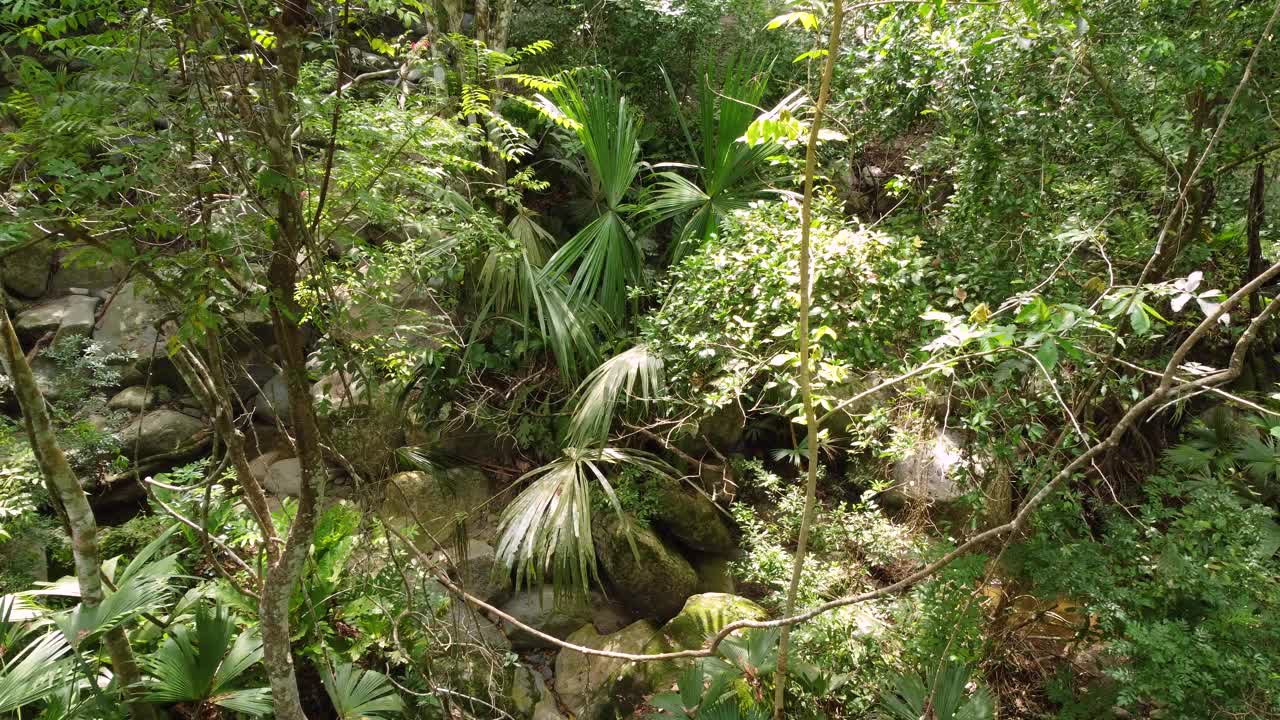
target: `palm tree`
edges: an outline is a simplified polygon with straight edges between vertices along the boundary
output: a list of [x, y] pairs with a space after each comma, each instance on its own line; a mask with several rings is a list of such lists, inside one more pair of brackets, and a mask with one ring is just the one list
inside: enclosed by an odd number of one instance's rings
[[994, 712], [994, 702], [989, 692], [981, 687], [966, 695], [966, 689], [969, 679], [969, 670], [965, 665], [946, 660], [940, 666], [933, 663], [923, 677], [913, 674], [899, 676], [895, 681], [893, 691], [885, 691], [881, 697], [882, 704], [896, 720], [916, 720], [923, 718], [942, 720], [990, 720]]
[[559, 86], [550, 90], [553, 103], [546, 103], [549, 112], [572, 127], [581, 145], [583, 166], [565, 164], [582, 178], [591, 192], [596, 216], [550, 258], [545, 271], [554, 276], [573, 275], [569, 287], [570, 296], [576, 300], [594, 300], [619, 323], [624, 319], [627, 286], [642, 282], [643, 255], [630, 220], [637, 209], [625, 201], [641, 170], [639, 140], [642, 123], [623, 95], [619, 84], [611, 75], [601, 72], [580, 72], [561, 76]]
[[238, 689], [234, 687], [238, 678], [263, 658], [262, 641], [254, 629], [245, 629], [237, 634], [237, 626], [231, 615], [220, 607], [211, 610], [204, 606], [197, 611], [193, 626], [178, 626], [146, 663], [153, 678], [146, 696], [150, 701], [162, 703], [191, 703], [201, 718], [209, 705], [252, 716], [262, 716], [273, 712], [270, 689], [265, 687]]
[[696, 139], [669, 78], [663, 72], [690, 154], [699, 164], [693, 166], [669, 162], [658, 166], [694, 170], [696, 183], [673, 169], [657, 173], [658, 181], [649, 192], [645, 205], [652, 223], [675, 218], [685, 218], [672, 247], [672, 260], [677, 261], [704, 242], [718, 227], [720, 220], [731, 211], [742, 208], [768, 190], [780, 174], [769, 165], [769, 159], [782, 151], [782, 146], [773, 142], [748, 144], [742, 140], [756, 116], [769, 85], [772, 62], [765, 59], [742, 56], [729, 62], [722, 77], [714, 79], [710, 68], [704, 69], [700, 85]]
[[[64, 635], [55, 631], [44, 634], [33, 640], [10, 658], [6, 658], [0, 668], [0, 715], [5, 715], [42, 700], [60, 688], [72, 682], [74, 678], [72, 663], [69, 653], [71, 648]], [[7, 637], [6, 640], [25, 640], [24, 633], [17, 633], [16, 637]]]

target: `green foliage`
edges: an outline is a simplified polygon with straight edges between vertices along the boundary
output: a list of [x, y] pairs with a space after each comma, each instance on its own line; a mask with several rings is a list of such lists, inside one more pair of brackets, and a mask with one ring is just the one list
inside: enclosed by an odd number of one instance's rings
[[642, 123], [623, 95], [621, 84], [609, 73], [583, 72], [563, 75], [550, 94], [555, 106], [548, 110], [571, 126], [581, 146], [581, 165], [571, 161], [565, 165], [580, 177], [594, 205], [595, 217], [548, 260], [546, 271], [554, 276], [572, 274], [569, 288], [572, 299], [596, 301], [616, 322], [623, 322], [628, 288], [642, 284], [643, 254], [630, 220], [635, 208], [625, 202], [641, 170], [639, 141]]
[[1014, 566], [1041, 594], [1078, 598], [1095, 619], [1094, 631], [1111, 656], [1125, 659], [1105, 671], [1117, 682], [1117, 703], [1126, 709], [1159, 706], [1168, 717], [1195, 718], [1218, 712], [1235, 712], [1280, 698], [1273, 648], [1280, 646], [1280, 626], [1273, 619], [1280, 599], [1275, 586], [1277, 534], [1273, 511], [1239, 495], [1238, 488], [1219, 474], [1206, 478], [1167, 470], [1144, 483], [1142, 504], [1132, 514], [1108, 512], [1104, 534], [1095, 537], [1080, 525], [1081, 496], [1071, 493], [1045, 511], [1044, 525], [1025, 546], [1013, 549]]
[[659, 459], [642, 451], [606, 447], [598, 449], [567, 448], [562, 458], [527, 473], [516, 482], [530, 484], [502, 511], [496, 557], [503, 567], [515, 569], [516, 586], [539, 585], [551, 581], [557, 593], [586, 593], [591, 580], [599, 583], [592, 531], [591, 487], [598, 484], [613, 511], [620, 514], [624, 511], [605, 471], [612, 467], [635, 466], [646, 471], [669, 476], [672, 471]]
[[949, 661], [942, 661], [928, 665], [923, 678], [914, 674], [899, 676], [895, 681], [893, 690], [885, 692], [882, 699], [884, 706], [896, 720], [918, 720], [923, 717], [935, 718], [939, 720], [989, 720], [995, 716], [995, 701], [988, 691], [980, 687], [972, 691], [967, 688], [969, 680], [969, 669], [964, 665]]
[[147, 692], [148, 699], [162, 703], [191, 703], [199, 710], [207, 704], [252, 716], [261, 716], [271, 713], [270, 688], [234, 688], [240, 676], [262, 660], [262, 643], [255, 630], [246, 629], [238, 633], [236, 620], [221, 607], [201, 607], [196, 613], [193, 626], [183, 625], [176, 627], [155, 652], [148, 659], [148, 668], [154, 679]]
[[[795, 300], [798, 266], [793, 244], [797, 225], [797, 209], [788, 202], [754, 202], [750, 208], [727, 216], [720, 233], [669, 272], [662, 307], [644, 319], [640, 333], [648, 350], [662, 359], [675, 415], [691, 409], [701, 414], [740, 400], [743, 406], [793, 417], [799, 414], [799, 395], [794, 379]], [[832, 393], [849, 381], [898, 355], [894, 348], [914, 338], [918, 328], [909, 318], [912, 307], [923, 311], [920, 287], [929, 272], [928, 259], [920, 254], [914, 240], [887, 235], [846, 222], [828, 205], [818, 206], [812, 242], [816, 276], [812, 317], [816, 391], [823, 410], [833, 407]]]
[[120, 365], [135, 359], [128, 355], [107, 352], [98, 344], [82, 336], [68, 335], [58, 339], [44, 351], [42, 356], [53, 362], [57, 369], [57, 374], [54, 380], [54, 394], [61, 406], [69, 408], [79, 406], [90, 393], [118, 386], [121, 376]]

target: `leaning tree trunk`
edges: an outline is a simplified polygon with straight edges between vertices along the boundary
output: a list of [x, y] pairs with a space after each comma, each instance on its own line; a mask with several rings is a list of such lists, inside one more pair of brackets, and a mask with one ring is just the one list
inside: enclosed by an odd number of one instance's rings
[[[86, 495], [59, 444], [41, 392], [19, 342], [5, 306], [5, 297], [0, 290], [0, 344], [3, 358], [20, 404], [25, 428], [36, 460], [52, 501], [58, 508], [71, 538], [73, 559], [82, 603], [89, 608], [98, 606], [104, 599], [96, 520]], [[155, 709], [140, 698], [141, 672], [123, 628], [118, 627], [105, 634], [104, 639], [114, 674], [118, 677], [131, 716], [137, 720], [156, 720]]]

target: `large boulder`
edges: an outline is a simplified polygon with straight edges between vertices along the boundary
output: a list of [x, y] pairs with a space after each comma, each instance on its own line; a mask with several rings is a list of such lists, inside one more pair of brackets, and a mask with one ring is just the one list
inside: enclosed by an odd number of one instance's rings
[[749, 600], [740, 596], [722, 593], [704, 593], [689, 597], [681, 611], [662, 628], [662, 633], [673, 646], [679, 649], [696, 649], [704, 646], [708, 638], [719, 632], [730, 623], [740, 620], [764, 620], [769, 616], [763, 608]]
[[170, 400], [173, 395], [165, 385], [156, 385], [149, 388], [142, 385], [126, 387], [108, 401], [108, 409], [123, 410], [135, 413], [151, 409]]
[[108, 258], [102, 251], [90, 246], [80, 246], [75, 248], [61, 251], [49, 284], [50, 292], [56, 294], [66, 293], [74, 289], [98, 290], [112, 288], [126, 277], [127, 267]]
[[480, 519], [477, 512], [490, 500], [493, 494], [489, 478], [477, 470], [466, 468], [452, 468], [443, 472], [408, 471], [396, 474], [386, 481], [381, 511], [383, 516], [398, 526], [414, 530], [416, 544], [425, 552], [435, 551], [438, 542], [448, 546], [461, 522], [470, 530], [474, 521]]
[[[0, 278], [7, 289], [14, 294], [24, 298], [32, 299], [42, 297], [47, 291], [52, 268], [53, 248], [49, 241], [36, 243], [5, 256], [0, 266]], [[44, 234], [37, 228], [33, 228], [35, 234]]]
[[[562, 640], [586, 624], [591, 624], [601, 633], [612, 633], [627, 625], [631, 621], [624, 610], [597, 593], [591, 592], [584, 598], [561, 597], [557, 599], [553, 587], [545, 586], [537, 589], [528, 589], [515, 593], [500, 609], [521, 622], [542, 632]], [[554, 648], [558, 646], [504, 621], [503, 628], [515, 649]]]
[[[652, 688], [652, 682], [643, 666], [629, 661], [562, 650], [556, 659], [555, 688], [562, 702], [575, 718], [582, 720], [604, 720], [627, 715]], [[641, 653], [659, 631], [650, 621], [640, 620], [613, 634], [602, 635], [589, 623], [569, 636], [568, 642], [595, 649], [626, 653]]]
[[165, 315], [165, 310], [144, 297], [135, 282], [124, 283], [115, 293], [107, 292], [102, 294], [106, 306], [92, 336], [105, 355], [118, 355], [129, 359], [122, 373], [123, 385], [142, 384], [150, 373], [156, 375], [158, 380], [178, 389], [186, 387], [168, 359], [165, 338], [156, 327], [156, 323]]
[[631, 519], [609, 516], [594, 523], [594, 539], [601, 566], [622, 602], [639, 616], [665, 620], [675, 615], [682, 607], [686, 598], [693, 594], [698, 584], [697, 575], [690, 563], [677, 551], [651, 530], [641, 527]]
[[654, 521], [687, 548], [712, 554], [728, 554], [737, 548], [728, 526], [716, 506], [703, 495], [685, 490], [678, 482], [667, 479], [657, 479], [650, 486], [656, 506]]
[[476, 609], [458, 600], [451, 602], [443, 617], [453, 643], [475, 646], [480, 646], [494, 650], [509, 650], [511, 645], [499, 627]]
[[160, 409], [148, 413], [132, 421], [117, 433], [125, 454], [141, 459], [174, 452], [195, 443], [198, 435], [206, 430], [206, 424], [204, 420], [183, 413], [168, 409]]
[[73, 336], [88, 337], [92, 332], [95, 320], [95, 311], [99, 303], [98, 299], [90, 296], [70, 295], [64, 297], [42, 302], [20, 313], [15, 319], [14, 325], [19, 337], [25, 342], [34, 342], [48, 332], [55, 332], [58, 338]]
[[896, 462], [893, 468], [894, 483], [884, 494], [885, 500], [892, 505], [909, 504], [935, 506], [945, 509], [960, 500], [968, 492], [962, 481], [969, 464], [964, 448], [963, 436], [955, 431], [939, 429], [925, 435], [917, 445], [905, 456]]
[[446, 543], [448, 551], [442, 550], [437, 553], [437, 559], [442, 561], [447, 557], [452, 563], [451, 574], [456, 582], [467, 592], [491, 604], [500, 603], [510, 595], [513, 584], [511, 574], [498, 564], [494, 547], [480, 540], [468, 540], [465, 545], [465, 556], [459, 556], [457, 549]]

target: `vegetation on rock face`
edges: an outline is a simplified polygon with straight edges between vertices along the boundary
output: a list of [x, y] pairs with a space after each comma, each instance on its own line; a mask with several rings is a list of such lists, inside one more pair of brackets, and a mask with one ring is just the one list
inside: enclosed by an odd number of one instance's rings
[[0, 8], [0, 716], [31, 718], [553, 718], [1254, 719], [1280, 716], [1280, 347], [1275, 180], [1280, 143], [1270, 97], [1280, 75], [1280, 3], [1166, 0], [1105, 4], [720, 0], [367, 0], [165, 4], [129, 0], [15, 0]]

